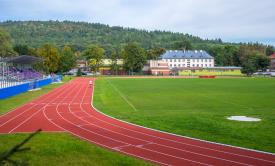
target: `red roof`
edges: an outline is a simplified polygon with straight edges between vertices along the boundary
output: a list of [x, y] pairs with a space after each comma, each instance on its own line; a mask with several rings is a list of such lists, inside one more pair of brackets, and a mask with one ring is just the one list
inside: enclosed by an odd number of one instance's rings
[[275, 59], [275, 54], [274, 52], [271, 56], [270, 54], [270, 58]]

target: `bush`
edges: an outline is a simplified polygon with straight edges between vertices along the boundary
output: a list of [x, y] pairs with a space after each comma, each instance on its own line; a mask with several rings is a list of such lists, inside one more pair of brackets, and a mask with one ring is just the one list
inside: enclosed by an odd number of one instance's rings
[[77, 75], [78, 76], [82, 76], [82, 73], [80, 68], [78, 68], [76, 76]]

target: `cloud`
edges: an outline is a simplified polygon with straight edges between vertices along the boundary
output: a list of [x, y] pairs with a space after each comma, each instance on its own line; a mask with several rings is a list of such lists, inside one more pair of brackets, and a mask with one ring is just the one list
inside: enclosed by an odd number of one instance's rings
[[231, 41], [243, 39], [248, 40], [261, 40], [274, 38], [275, 30], [275, 14], [274, 12], [275, 4], [274, 0], [220, 0], [110, 0], [106, 1], [98, 0], [49, 0], [45, 1], [33, 0], [0, 0], [0, 20], [65, 20], [96, 22], [104, 23], [112, 25], [118, 25], [143, 29], [153, 30], [157, 29], [162, 30], [168, 30], [178, 32], [188, 33], [205, 38], [220, 38]]

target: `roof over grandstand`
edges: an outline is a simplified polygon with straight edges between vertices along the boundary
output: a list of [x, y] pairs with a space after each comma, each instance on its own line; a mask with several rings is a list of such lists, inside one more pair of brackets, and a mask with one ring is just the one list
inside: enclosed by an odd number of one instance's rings
[[5, 58], [4, 60], [1, 60], [7, 63], [25, 64], [34, 64], [40, 62], [44, 61], [43, 60], [43, 59], [38, 57], [27, 55], [22, 55], [18, 56]]
[[205, 51], [201, 50], [169, 50], [167, 51], [163, 54], [161, 55], [161, 59], [215, 59]]

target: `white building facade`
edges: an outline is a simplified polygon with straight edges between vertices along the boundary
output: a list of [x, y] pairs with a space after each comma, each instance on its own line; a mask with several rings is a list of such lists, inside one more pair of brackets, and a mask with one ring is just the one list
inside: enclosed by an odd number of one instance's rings
[[213, 57], [206, 52], [206, 51], [201, 50], [197, 51], [199, 50], [189, 51], [191, 50], [185, 51], [174, 50], [170, 50], [168, 51], [167, 51], [160, 57], [162, 61], [168, 63], [168, 67], [171, 69], [172, 68], [209, 68], [214, 67], [215, 62]]

